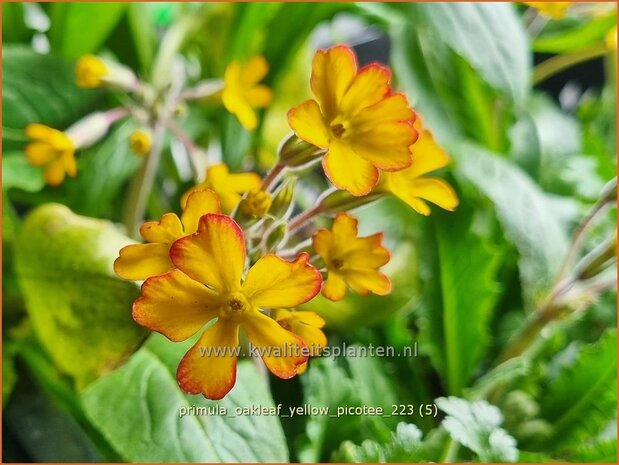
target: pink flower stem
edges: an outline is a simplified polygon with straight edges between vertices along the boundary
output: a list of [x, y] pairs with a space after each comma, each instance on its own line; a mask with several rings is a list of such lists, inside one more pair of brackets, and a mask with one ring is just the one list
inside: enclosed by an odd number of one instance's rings
[[275, 184], [286, 167], [286, 166], [278, 162], [267, 174], [263, 180], [262, 184], [261, 189], [268, 192]]
[[291, 220], [288, 227], [288, 232], [291, 234], [295, 232], [322, 212], [322, 204], [318, 202], [318, 204], [311, 208], [305, 211], [293, 218]]

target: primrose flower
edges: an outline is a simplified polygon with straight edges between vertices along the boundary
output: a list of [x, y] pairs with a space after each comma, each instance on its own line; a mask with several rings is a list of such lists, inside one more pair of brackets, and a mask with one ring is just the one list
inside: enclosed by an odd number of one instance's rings
[[[285, 329], [292, 332], [300, 337], [309, 350], [307, 354], [311, 357], [319, 355], [321, 350], [327, 345], [327, 337], [321, 329], [325, 324], [324, 319], [314, 312], [308, 311], [291, 311], [283, 309], [279, 309], [274, 312], [274, 319]], [[307, 362], [299, 366], [298, 371], [298, 375], [306, 371]]]
[[272, 203], [272, 197], [269, 193], [259, 189], [255, 189], [248, 192], [246, 197], [240, 201], [240, 208], [243, 213], [251, 217], [260, 218], [264, 216], [269, 210]]
[[194, 394], [201, 393], [208, 399], [219, 399], [225, 396], [235, 384], [240, 327], [259, 352], [268, 369], [278, 377], [286, 379], [297, 375], [299, 365], [307, 361], [307, 348], [299, 337], [281, 327], [277, 322], [259, 310], [265, 308], [290, 308], [309, 301], [319, 292], [322, 281], [321, 273], [309, 263], [309, 255], [303, 252], [294, 261], [287, 261], [271, 254], [265, 255], [256, 262], [243, 277], [246, 258], [246, 250], [244, 234], [236, 222], [228, 216], [208, 213], [200, 219], [197, 233], [174, 242], [170, 250], [170, 257], [177, 268], [163, 275], [149, 278], [142, 286], [142, 295], [134, 302], [133, 315], [136, 322], [175, 341], [185, 340], [200, 331], [207, 323], [216, 318], [216, 322], [205, 329], [196, 344], [185, 354], [177, 370], [177, 378], [182, 390]]
[[76, 83], [79, 87], [92, 89], [107, 85], [115, 86], [127, 90], [137, 90], [139, 84], [136, 75], [128, 68], [119, 64], [110, 62], [94, 55], [88, 54], [79, 58], [75, 66], [75, 77]]
[[543, 2], [523, 2], [524, 4], [537, 10], [540, 14], [549, 18], [558, 20], [564, 18], [566, 15], [573, 2], [555, 2], [545, 1]]
[[446, 181], [436, 177], [424, 177], [423, 175], [448, 165], [449, 161], [449, 156], [436, 142], [430, 131], [423, 128], [421, 118], [417, 117], [415, 125], [420, 135], [416, 143], [412, 146], [413, 158], [413, 163], [411, 167], [401, 171], [386, 174], [378, 190], [387, 190], [402, 200], [419, 213], [425, 216], [430, 215], [431, 211], [426, 201], [431, 202], [446, 210], [451, 211], [455, 210], [459, 203], [456, 193]]
[[77, 173], [76, 161], [74, 155], [76, 148], [74, 142], [66, 133], [41, 124], [28, 124], [25, 130], [26, 136], [33, 140], [25, 148], [25, 152], [29, 162], [35, 166], [43, 166], [45, 170], [44, 175], [47, 184], [54, 186], [60, 185], [64, 181], [66, 174], [71, 177], [75, 177]]
[[132, 132], [129, 142], [131, 148], [133, 152], [140, 156], [144, 156], [150, 153], [152, 145], [152, 140], [150, 131], [143, 129], [139, 129]]
[[249, 130], [254, 130], [257, 126], [257, 117], [254, 109], [267, 107], [272, 99], [272, 93], [271, 89], [264, 85], [258, 84], [267, 74], [269, 69], [267, 61], [261, 56], [255, 56], [243, 65], [239, 61], [234, 61], [228, 65], [224, 75], [224, 88], [222, 94], [223, 104], [229, 112], [237, 116], [242, 125]]
[[207, 188], [213, 190], [218, 196], [221, 202], [222, 212], [229, 215], [239, 203], [243, 194], [260, 188], [261, 184], [261, 180], [260, 176], [254, 173], [230, 173], [226, 164], [221, 163], [207, 167], [205, 180], [185, 193], [181, 200], [181, 204], [184, 205], [189, 194], [193, 191], [197, 189]]
[[318, 230], [312, 237], [312, 246], [325, 262], [328, 273], [328, 277], [322, 289], [323, 295], [330, 300], [337, 301], [344, 298], [348, 286], [361, 295], [367, 295], [370, 291], [379, 295], [388, 295], [391, 291], [391, 283], [388, 277], [377, 270], [390, 261], [390, 252], [382, 244], [383, 234], [379, 233], [365, 237], [358, 237], [358, 220], [347, 213], [339, 213], [334, 220], [331, 230], [323, 229]]
[[170, 259], [169, 252], [172, 243], [178, 239], [191, 234], [197, 231], [199, 218], [208, 213], [220, 213], [219, 201], [215, 193], [209, 190], [196, 190], [189, 195], [180, 220], [175, 213], [165, 213], [159, 221], [152, 221], [144, 223], [140, 229], [141, 236], [145, 239], [146, 243], [142, 244], [134, 244], [126, 246], [120, 250], [119, 256], [114, 263], [114, 269], [117, 275], [124, 279], [131, 280], [144, 280], [152, 276], [160, 275], [174, 269], [174, 265]]
[[325, 173], [335, 186], [357, 196], [366, 195], [374, 188], [379, 179], [379, 170], [394, 171], [406, 168], [412, 164], [412, 157], [408, 147], [416, 141], [416, 133], [411, 123], [415, 116], [404, 95], [391, 92], [389, 69], [379, 64], [371, 64], [358, 70], [354, 52], [348, 46], [336, 46], [326, 50], [319, 50], [314, 57], [311, 80], [311, 88], [316, 100], [309, 100], [288, 111], [289, 124], [299, 138], [327, 151], [322, 162]]

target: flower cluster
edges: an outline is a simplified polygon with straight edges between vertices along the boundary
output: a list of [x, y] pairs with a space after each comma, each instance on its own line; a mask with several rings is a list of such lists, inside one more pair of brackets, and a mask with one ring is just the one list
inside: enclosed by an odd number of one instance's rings
[[[143, 242], [123, 247], [113, 267], [122, 279], [142, 281], [141, 294], [133, 306], [134, 321], [176, 342], [197, 336], [197, 340], [181, 360], [177, 372], [178, 382], [184, 391], [219, 400], [235, 385], [237, 361], [244, 334], [272, 373], [284, 380], [306, 371], [309, 357], [318, 356], [327, 341], [319, 300], [306, 305], [321, 293], [327, 299], [338, 301], [346, 298], [347, 293], [386, 295], [392, 291], [392, 281], [382, 269], [390, 261], [391, 253], [385, 246], [383, 233], [360, 236], [357, 219], [347, 211], [393, 194], [423, 216], [431, 213], [429, 202], [451, 211], [459, 204], [453, 188], [440, 177], [426, 175], [448, 165], [449, 159], [403, 94], [392, 91], [389, 68], [374, 63], [358, 70], [354, 52], [347, 46], [337, 46], [315, 53], [310, 83], [315, 98], [290, 109], [287, 119], [294, 133], [280, 144], [277, 164], [263, 177], [253, 172], [232, 172], [224, 162], [208, 165], [204, 178], [180, 197], [181, 214], [166, 213], [157, 221], [146, 221], [139, 230]], [[258, 83], [269, 70], [264, 58], [255, 58], [244, 64], [233, 62], [226, 71], [221, 95], [224, 104], [248, 129], [258, 126], [254, 109], [269, 104], [272, 91]], [[321, 161], [325, 175], [325, 190], [308, 210], [302, 211], [295, 202], [295, 190], [307, 167]], [[89, 57], [77, 74], [82, 85], [121, 85], [112, 68]], [[72, 159], [75, 144], [53, 132], [56, 160]], [[147, 130], [130, 138], [135, 153], [147, 153], [150, 146]], [[179, 95], [194, 96], [211, 92], [213, 84], [206, 82]], [[144, 87], [124, 76], [125, 89]], [[43, 131], [36, 137], [53, 137]]]

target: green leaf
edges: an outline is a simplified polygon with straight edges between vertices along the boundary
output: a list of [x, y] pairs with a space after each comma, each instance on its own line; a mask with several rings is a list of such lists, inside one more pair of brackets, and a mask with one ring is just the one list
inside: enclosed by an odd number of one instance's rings
[[568, 242], [566, 232], [557, 216], [555, 205], [543, 191], [519, 168], [497, 154], [490, 152], [470, 143], [463, 142], [452, 146], [450, 151], [456, 162], [455, 170], [458, 177], [471, 183], [493, 202], [505, 235], [516, 247], [520, 253], [519, 268], [525, 301], [531, 307], [540, 299], [544, 297], [550, 286], [567, 250]]
[[456, 397], [442, 397], [435, 400], [437, 406], [447, 414], [442, 423], [443, 427], [448, 431], [452, 438], [477, 454], [481, 462], [515, 462], [518, 458], [518, 452], [515, 439], [508, 434], [504, 429], [500, 428], [503, 419], [499, 409], [485, 401], [470, 402]]
[[[183, 394], [175, 378], [176, 367], [188, 344], [174, 344], [157, 335], [146, 346], [134, 354], [125, 366], [91, 384], [83, 394], [83, 403], [87, 416], [126, 461], [141, 462], [287, 462], [288, 456], [285, 441], [278, 417], [274, 415], [235, 415], [235, 408], [260, 406], [267, 408], [274, 406], [265, 379], [252, 362], [244, 361], [239, 362], [236, 385], [224, 399], [218, 402], [207, 400], [203, 397]], [[181, 409], [187, 412], [192, 408], [203, 409], [181, 416]], [[215, 414], [216, 409], [226, 409], [227, 414]]]
[[608, 330], [599, 341], [583, 347], [575, 361], [561, 369], [555, 378], [542, 385], [547, 387], [540, 398], [541, 416], [552, 424], [555, 433], [552, 439], [544, 442], [541, 446], [547, 449], [551, 444], [555, 446], [581, 442], [586, 439], [594, 437], [616, 416], [616, 386], [615, 382], [617, 374], [617, 336], [615, 330]]
[[30, 192], [35, 192], [40, 190], [44, 187], [45, 183], [43, 172], [40, 168], [34, 166], [29, 163], [24, 153], [20, 152], [4, 152], [2, 159], [2, 190], [6, 191], [11, 188], [18, 188]]
[[552, 53], [567, 53], [588, 47], [600, 41], [604, 41], [609, 32], [617, 23], [617, 17], [616, 12], [609, 15], [591, 19], [581, 24], [560, 31], [542, 35], [534, 40], [533, 45], [533, 50], [537, 52]]
[[124, 2], [112, 2], [110, 3], [57, 3], [52, 5], [51, 12], [51, 26], [49, 34], [52, 50], [62, 56], [75, 59], [84, 54], [97, 52], [103, 44], [120, 20], [128, 5]]
[[74, 378], [78, 386], [83, 386], [93, 379], [114, 368], [133, 352], [142, 341], [143, 331], [131, 319], [131, 304], [138, 294], [137, 285], [117, 279], [111, 269], [119, 249], [131, 241], [118, 232], [112, 224], [106, 221], [77, 216], [64, 206], [56, 204], [46, 204], [31, 212], [23, 223], [16, 244], [16, 268], [20, 287], [24, 294], [28, 313], [38, 338], [60, 370]]
[[12, 352], [8, 350], [6, 343], [2, 352], [2, 406], [4, 407], [12, 392], [17, 380], [17, 374], [14, 362], [14, 356]]
[[16, 2], [7, 2], [2, 9], [2, 38], [4, 43], [25, 41], [28, 40], [32, 33], [26, 25], [24, 12], [25, 8], [25, 4]]
[[441, 373], [449, 393], [459, 395], [470, 380], [489, 343], [489, 331], [490, 317], [499, 295], [499, 288], [496, 281], [498, 268], [501, 262], [501, 257], [497, 249], [492, 247], [487, 238], [482, 237], [471, 229], [471, 215], [461, 208], [457, 212], [444, 214], [438, 213], [433, 216], [438, 265], [437, 273], [440, 280], [438, 300], [432, 307], [428, 306], [424, 312], [426, 330], [420, 333], [422, 347], [428, 350], [434, 364]]
[[97, 91], [79, 89], [74, 83], [73, 64], [51, 55], [40, 55], [26, 47], [14, 45], [5, 45], [2, 50], [3, 82], [2, 102], [3, 110], [2, 132], [5, 151], [22, 147], [26, 140], [23, 130], [28, 123], [42, 123], [63, 130], [86, 112], [100, 95]]

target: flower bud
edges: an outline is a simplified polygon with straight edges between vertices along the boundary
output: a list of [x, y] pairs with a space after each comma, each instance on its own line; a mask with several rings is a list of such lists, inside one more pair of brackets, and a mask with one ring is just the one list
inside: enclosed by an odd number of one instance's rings
[[321, 211], [328, 214], [334, 214], [340, 212], [347, 211], [373, 202], [385, 195], [382, 191], [374, 191], [365, 196], [359, 197], [352, 195], [346, 191], [337, 190], [329, 193], [318, 200], [319, 205], [321, 205]]
[[273, 195], [273, 200], [269, 212], [270, 215], [275, 218], [283, 218], [288, 214], [291, 208], [294, 194], [294, 190], [297, 178], [291, 177], [282, 182], [282, 183]]
[[65, 131], [67, 135], [73, 142], [76, 149], [90, 146], [99, 141], [107, 132], [112, 122], [118, 118], [112, 117], [109, 112], [95, 112], [85, 117], [74, 124]]
[[272, 202], [272, 199], [270, 194], [259, 189], [255, 189], [247, 193], [247, 194], [241, 201], [239, 207], [242, 212], [246, 215], [255, 218], [259, 218], [264, 216], [268, 212]]
[[292, 135], [287, 138], [279, 148], [279, 163], [289, 167], [301, 167], [318, 158], [325, 154], [325, 149], [319, 148], [300, 139], [295, 135]]
[[106, 85], [119, 88], [130, 91], [136, 91], [139, 87], [139, 82], [132, 70], [122, 65], [106, 60], [94, 55], [88, 54], [78, 59], [75, 68], [76, 84], [81, 87], [86, 88], [97, 88]]
[[152, 145], [152, 139], [150, 130], [146, 129], [138, 129], [131, 133], [129, 144], [133, 152], [140, 156], [144, 156], [150, 153]]

